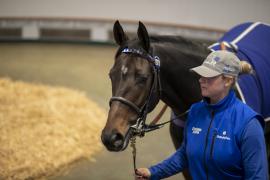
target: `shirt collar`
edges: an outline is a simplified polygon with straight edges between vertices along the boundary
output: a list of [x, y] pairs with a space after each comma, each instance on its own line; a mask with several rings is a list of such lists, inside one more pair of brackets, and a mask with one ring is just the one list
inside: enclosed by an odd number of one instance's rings
[[227, 96], [226, 96], [221, 100], [217, 103], [215, 104], [209, 104], [209, 100], [208, 102], [206, 97], [205, 99], [204, 97], [203, 101], [206, 106], [213, 110], [220, 110], [225, 108], [234, 100], [236, 96], [234, 91], [232, 90], [230, 90]]

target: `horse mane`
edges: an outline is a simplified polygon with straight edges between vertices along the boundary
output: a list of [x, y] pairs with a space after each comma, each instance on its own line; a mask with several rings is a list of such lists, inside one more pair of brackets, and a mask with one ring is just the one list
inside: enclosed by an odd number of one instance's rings
[[[177, 49], [183, 53], [187, 54], [188, 55], [192, 55], [196, 56], [205, 57], [210, 51], [208, 48], [207, 44], [197, 41], [196, 41], [186, 38], [180, 36], [160, 35], [151, 35], [153, 36], [149, 36], [150, 40], [150, 42], [152, 45], [156, 45], [161, 46], [170, 47], [173, 49]], [[119, 54], [120, 54], [124, 47], [130, 46], [133, 47], [137, 48], [137, 46], [139, 46], [138, 42], [139, 42], [137, 38], [136, 38], [128, 41], [128, 42], [121, 46], [119, 48], [115, 55], [116, 58]]]
[[204, 56], [210, 52], [206, 43], [201, 42], [197, 41], [182, 37], [183, 36], [171, 36], [167, 35], [163, 36], [155, 35], [157, 36], [150, 36], [150, 42], [156, 44], [158, 44], [163, 45], [161, 44], [167, 45], [171, 45], [178, 49], [181, 49], [181, 51], [186, 53], [189, 54], [196, 54], [200, 56]]

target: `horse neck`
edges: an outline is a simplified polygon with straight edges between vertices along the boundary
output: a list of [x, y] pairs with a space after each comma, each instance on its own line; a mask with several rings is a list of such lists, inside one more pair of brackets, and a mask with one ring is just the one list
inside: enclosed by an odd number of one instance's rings
[[205, 57], [207, 56], [207, 53], [197, 54], [193, 51], [189, 51], [183, 52], [180, 48], [176, 48], [177, 44], [175, 47], [166, 45], [154, 45], [154, 51], [155, 55], [159, 56], [161, 62], [160, 77], [162, 91], [161, 92], [161, 100], [171, 107], [175, 113], [179, 114], [189, 109], [192, 104], [200, 100], [201, 100], [201, 96], [200, 89], [197, 76], [189, 71], [190, 68], [200, 65]]

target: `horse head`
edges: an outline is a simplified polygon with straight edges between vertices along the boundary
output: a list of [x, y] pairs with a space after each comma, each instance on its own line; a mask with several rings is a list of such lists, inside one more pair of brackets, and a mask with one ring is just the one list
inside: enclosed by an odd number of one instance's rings
[[134, 39], [129, 40], [119, 22], [116, 21], [113, 28], [114, 37], [115, 41], [119, 46], [115, 56], [115, 61], [113, 66], [110, 71], [109, 75], [111, 80], [112, 90], [112, 97], [110, 101], [110, 107], [106, 124], [102, 132], [101, 138], [103, 143], [109, 151], [120, 151], [125, 149], [129, 141], [130, 135], [130, 127], [137, 123], [138, 118], [145, 112], [147, 113], [153, 110], [159, 100], [157, 88], [157, 83], [151, 55], [152, 50], [150, 44], [148, 33], [143, 23], [139, 22], [139, 26], [137, 32], [138, 37]]

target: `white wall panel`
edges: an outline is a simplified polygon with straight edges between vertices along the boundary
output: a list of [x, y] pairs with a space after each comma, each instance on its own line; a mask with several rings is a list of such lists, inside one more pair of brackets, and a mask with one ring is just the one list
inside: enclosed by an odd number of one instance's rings
[[105, 18], [114, 19], [137, 20], [156, 22], [160, 22], [180, 24], [185, 24], [199, 26], [216, 28], [227, 29], [242, 22], [251, 21], [260, 21], [270, 23], [270, 0], [0, 0], [0, 17], [55, 17], [90, 18]]

